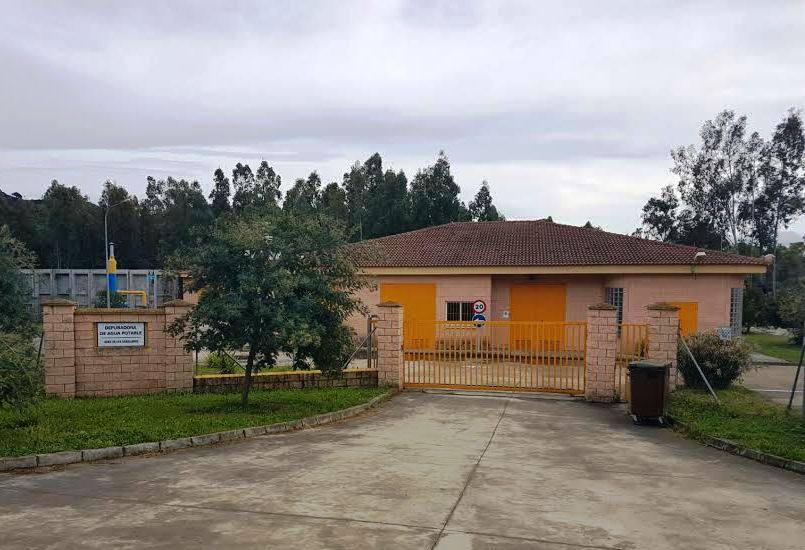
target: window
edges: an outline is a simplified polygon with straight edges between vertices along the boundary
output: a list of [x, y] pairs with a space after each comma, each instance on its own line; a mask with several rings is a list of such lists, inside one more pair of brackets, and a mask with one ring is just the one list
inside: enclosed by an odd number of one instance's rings
[[473, 302], [466, 301], [468, 302], [447, 302], [447, 321], [471, 321], [473, 317]]
[[730, 325], [733, 337], [737, 337], [741, 335], [742, 322], [743, 300], [743, 288], [731, 288], [730, 311]]
[[620, 326], [623, 321], [623, 305], [624, 289], [621, 287], [605, 287], [605, 303], [612, 305], [617, 307], [617, 322], [619, 326], [619, 332], [620, 330]]

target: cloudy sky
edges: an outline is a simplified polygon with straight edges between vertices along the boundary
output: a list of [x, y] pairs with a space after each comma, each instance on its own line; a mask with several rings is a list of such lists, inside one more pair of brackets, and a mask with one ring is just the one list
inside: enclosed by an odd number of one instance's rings
[[[0, 33], [0, 189], [38, 198], [53, 178], [79, 187], [95, 201], [104, 180], [111, 178], [142, 195], [147, 175], [195, 178], [208, 190], [213, 170], [220, 165], [229, 171], [235, 162], [269, 160], [288, 183], [316, 169], [325, 181], [339, 180], [351, 163], [379, 151], [387, 165], [412, 175], [444, 149], [451, 160], [464, 199], [469, 201], [483, 179], [489, 180], [495, 201], [507, 217], [518, 219], [552, 216], [559, 222], [582, 224], [588, 219], [611, 230], [628, 232], [638, 225], [641, 205], [663, 185], [671, 182], [669, 151], [675, 145], [695, 142], [701, 122], [727, 107], [749, 116], [751, 125], [766, 136], [789, 107], [805, 107], [805, 3], [711, 2], [560, 2], [396, 1], [376, 2], [222, 1], [54, 2], [1, 0], [3, 18]], [[805, 220], [793, 228], [805, 233]]]

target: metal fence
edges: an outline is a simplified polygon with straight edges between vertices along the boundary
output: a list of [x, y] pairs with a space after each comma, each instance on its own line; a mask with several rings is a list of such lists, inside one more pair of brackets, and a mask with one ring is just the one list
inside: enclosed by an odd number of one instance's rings
[[[77, 302], [79, 307], [93, 307], [96, 301], [97, 293], [106, 289], [106, 272], [102, 269], [38, 269], [23, 271], [30, 277], [31, 293], [28, 303], [30, 314], [36, 319], [41, 318], [41, 303], [49, 299], [64, 298]], [[179, 287], [176, 278], [165, 275], [161, 270], [135, 269], [118, 269], [117, 274], [118, 290], [141, 290], [147, 293], [149, 307], [158, 307], [166, 302], [178, 297]], [[126, 300], [129, 307], [133, 307], [137, 299], [129, 295]]]
[[482, 323], [451, 321], [414, 321], [404, 322], [404, 354], [403, 385], [409, 387], [428, 387], [555, 392], [575, 394], [585, 393], [586, 322], [536, 322], [490, 321]]

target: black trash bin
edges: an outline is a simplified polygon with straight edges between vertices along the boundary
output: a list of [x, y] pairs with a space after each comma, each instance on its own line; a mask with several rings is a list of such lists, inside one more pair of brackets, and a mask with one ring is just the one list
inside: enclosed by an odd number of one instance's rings
[[666, 364], [648, 361], [638, 361], [629, 363], [628, 367], [631, 397], [630, 402], [630, 413], [636, 423], [664, 424], [665, 408], [670, 369], [670, 363]]

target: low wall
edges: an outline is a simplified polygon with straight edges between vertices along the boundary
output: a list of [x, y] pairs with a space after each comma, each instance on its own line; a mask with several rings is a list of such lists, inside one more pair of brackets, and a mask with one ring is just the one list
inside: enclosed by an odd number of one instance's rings
[[[64, 397], [91, 396], [107, 396], [186, 391], [191, 391], [194, 367], [191, 355], [184, 349], [181, 341], [165, 332], [165, 327], [190, 310], [190, 305], [180, 301], [167, 302], [161, 309], [76, 309], [76, 303], [66, 300], [53, 300], [43, 303], [43, 317], [45, 388], [46, 394]], [[144, 323], [144, 346], [99, 347], [97, 323], [116, 323]]]
[[[324, 374], [320, 371], [301, 371], [258, 373], [254, 375], [252, 389], [263, 390], [298, 388], [325, 387], [378, 387], [378, 371], [374, 369], [351, 369], [343, 371], [340, 375]], [[200, 375], [193, 378], [193, 393], [222, 393], [237, 392], [242, 389], [244, 374], [222, 374], [220, 375]]]

